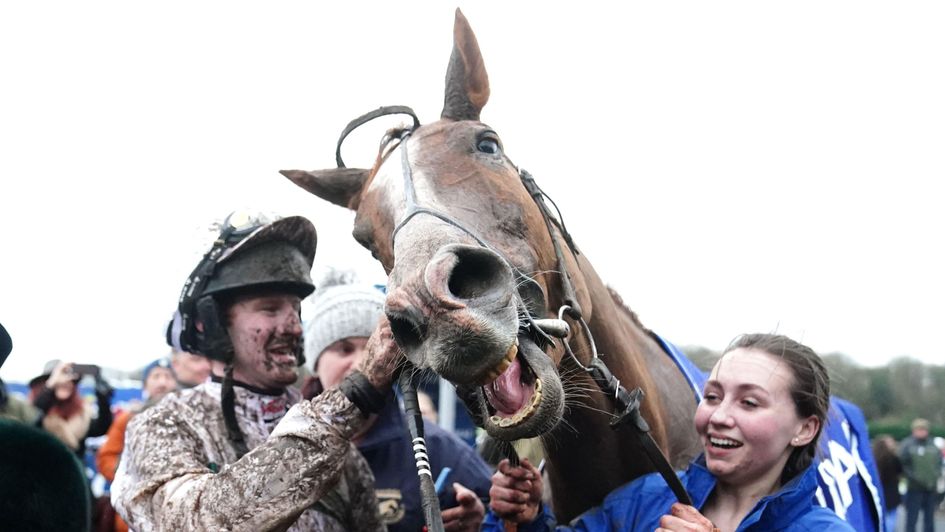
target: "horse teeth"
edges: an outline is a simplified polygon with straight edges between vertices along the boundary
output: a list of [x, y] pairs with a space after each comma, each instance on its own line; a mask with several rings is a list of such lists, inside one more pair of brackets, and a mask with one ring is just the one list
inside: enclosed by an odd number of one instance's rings
[[539, 391], [535, 390], [537, 391], [532, 395], [531, 406], [537, 406], [541, 399], [542, 395]]
[[510, 361], [514, 360], [518, 350], [518, 342], [516, 338], [515, 340], [510, 346], [505, 356], [505, 359]]
[[536, 380], [535, 391], [532, 395], [528, 406], [524, 409], [518, 412], [510, 418], [503, 418], [497, 415], [490, 416], [491, 423], [501, 428], [507, 428], [517, 426], [532, 415], [537, 409], [542, 397], [540, 380]]
[[516, 357], [518, 349], [518, 341], [516, 338], [510, 346], [502, 360], [494, 367], [487, 371], [480, 382], [483, 387], [493, 382], [503, 373], [507, 370]]

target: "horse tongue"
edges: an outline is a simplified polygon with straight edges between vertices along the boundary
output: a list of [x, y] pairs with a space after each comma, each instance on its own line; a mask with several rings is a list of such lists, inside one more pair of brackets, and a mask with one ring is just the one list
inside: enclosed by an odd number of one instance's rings
[[497, 414], [503, 417], [508, 417], [513, 415], [521, 409], [525, 401], [525, 391], [520, 381], [521, 371], [520, 361], [516, 358], [504, 372], [492, 383], [483, 387], [490, 404], [497, 410]]

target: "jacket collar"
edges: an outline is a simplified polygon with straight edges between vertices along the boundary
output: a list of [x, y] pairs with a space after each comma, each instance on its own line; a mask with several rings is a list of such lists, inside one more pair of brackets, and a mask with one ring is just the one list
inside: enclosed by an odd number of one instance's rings
[[[739, 529], [758, 524], [760, 529], [773, 529], [777, 527], [766, 525], [793, 521], [808, 510], [813, 503], [812, 498], [817, 486], [816, 470], [813, 464], [778, 489], [776, 492], [761, 499], [743, 520]], [[686, 484], [687, 490], [695, 498], [694, 503], [701, 509], [716, 486], [717, 480], [706, 468], [704, 455], [700, 455], [691, 465]]]

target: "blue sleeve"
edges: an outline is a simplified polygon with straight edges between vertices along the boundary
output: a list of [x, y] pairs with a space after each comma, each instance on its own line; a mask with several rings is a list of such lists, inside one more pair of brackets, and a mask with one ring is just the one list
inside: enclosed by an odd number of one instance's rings
[[[634, 530], [652, 530], [666, 509], [667, 489], [654, 489], [647, 476], [620, 487], [607, 496], [602, 505], [592, 508], [576, 518], [567, 526], [556, 526], [556, 519], [550, 508], [543, 504], [539, 513], [531, 523], [518, 525], [518, 532], [577, 531]], [[504, 530], [502, 521], [489, 510], [481, 530], [500, 532]], [[646, 506], [639, 507], [641, 500]]]
[[811, 512], [804, 514], [798, 519], [791, 523], [787, 530], [792, 531], [807, 531], [814, 530], [828, 532], [856, 532], [855, 528], [835, 514], [832, 510], [822, 507], [814, 507]]

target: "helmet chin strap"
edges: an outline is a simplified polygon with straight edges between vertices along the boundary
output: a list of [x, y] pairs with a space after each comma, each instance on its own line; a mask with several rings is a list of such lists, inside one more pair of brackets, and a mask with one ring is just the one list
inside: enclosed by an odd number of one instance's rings
[[221, 398], [221, 404], [225, 427], [227, 431], [227, 435], [235, 448], [238, 460], [249, 451], [244, 436], [238, 424], [235, 413], [235, 395], [233, 387], [234, 382], [233, 375], [233, 363], [231, 361], [226, 364], [222, 385]]

